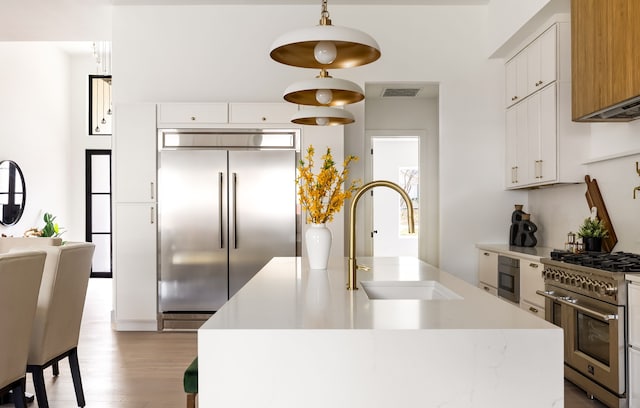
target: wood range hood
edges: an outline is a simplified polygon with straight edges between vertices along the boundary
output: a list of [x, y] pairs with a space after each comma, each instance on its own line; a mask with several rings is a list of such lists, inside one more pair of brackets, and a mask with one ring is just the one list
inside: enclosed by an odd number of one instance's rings
[[572, 117], [573, 121], [595, 122], [618, 121], [630, 121], [640, 118], [640, 41], [640, 1], [634, 0], [571, 0], [572, 68]]

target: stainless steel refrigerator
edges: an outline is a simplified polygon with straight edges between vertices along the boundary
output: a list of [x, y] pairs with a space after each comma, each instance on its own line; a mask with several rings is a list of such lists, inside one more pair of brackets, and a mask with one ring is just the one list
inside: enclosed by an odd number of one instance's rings
[[225, 131], [164, 129], [159, 131], [158, 173], [159, 311], [163, 329], [190, 328], [189, 320], [201, 320], [217, 310], [265, 265], [273, 256], [295, 256], [297, 251], [296, 234], [297, 230], [295, 173], [296, 169], [296, 147], [299, 138], [296, 131], [244, 130]]

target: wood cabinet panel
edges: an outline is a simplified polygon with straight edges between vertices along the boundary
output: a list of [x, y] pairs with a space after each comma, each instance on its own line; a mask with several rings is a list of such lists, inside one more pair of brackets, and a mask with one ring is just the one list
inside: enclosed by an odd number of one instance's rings
[[588, 115], [629, 99], [640, 94], [640, 72], [637, 68], [640, 64], [640, 50], [637, 46], [640, 40], [640, 3], [636, 0], [571, 0], [572, 74], [572, 119], [578, 120]]

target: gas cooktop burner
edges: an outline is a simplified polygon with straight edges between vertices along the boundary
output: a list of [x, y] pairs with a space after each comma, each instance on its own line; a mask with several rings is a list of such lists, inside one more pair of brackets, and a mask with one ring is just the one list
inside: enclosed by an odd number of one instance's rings
[[559, 250], [555, 250], [551, 252], [551, 259], [568, 263], [609, 271], [614, 272], [620, 272], [629, 273], [640, 272], [640, 255], [631, 253], [621, 252], [605, 253], [607, 252], [593, 252], [575, 253]]

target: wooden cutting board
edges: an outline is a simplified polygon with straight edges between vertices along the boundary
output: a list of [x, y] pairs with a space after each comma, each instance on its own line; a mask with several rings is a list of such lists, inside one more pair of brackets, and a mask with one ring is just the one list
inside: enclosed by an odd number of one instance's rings
[[587, 190], [585, 194], [589, 209], [596, 207], [597, 209], [597, 215], [600, 220], [602, 220], [608, 231], [608, 237], [602, 239], [602, 250], [605, 252], [611, 252], [618, 241], [607, 211], [604, 201], [601, 194], [596, 179], [591, 179], [589, 175], [585, 175], [585, 181], [587, 186]]

